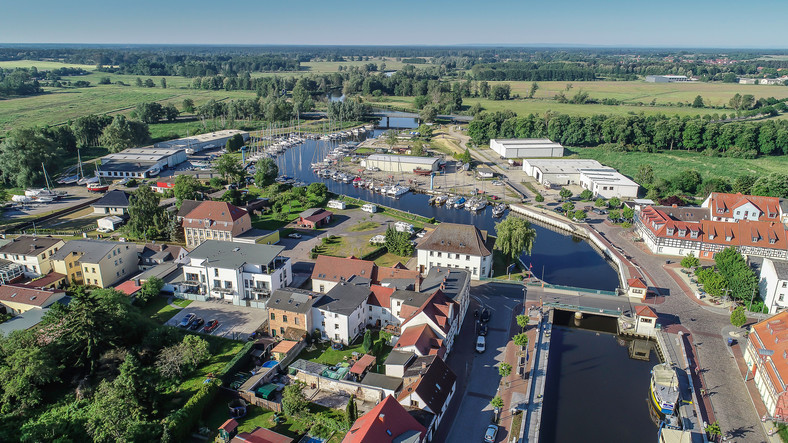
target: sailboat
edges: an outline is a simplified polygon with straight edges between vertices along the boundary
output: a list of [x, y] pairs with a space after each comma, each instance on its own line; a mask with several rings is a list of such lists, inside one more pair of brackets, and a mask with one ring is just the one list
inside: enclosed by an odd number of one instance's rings
[[54, 191], [51, 186], [48, 175], [45, 168], [44, 163], [42, 163], [42, 167], [46, 184], [46, 188], [34, 189], [29, 189], [25, 191], [25, 196], [34, 199], [39, 202], [50, 202], [58, 199], [61, 197], [61, 193]]
[[96, 177], [98, 180], [94, 183], [87, 183], [87, 191], [90, 192], [102, 193], [107, 192], [109, 188], [109, 184], [103, 184], [99, 172], [97, 164], [96, 167]]

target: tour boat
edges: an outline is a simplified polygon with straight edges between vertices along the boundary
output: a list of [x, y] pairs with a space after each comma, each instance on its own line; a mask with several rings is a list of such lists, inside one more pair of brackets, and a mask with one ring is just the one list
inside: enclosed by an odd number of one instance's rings
[[672, 415], [677, 405], [679, 394], [679, 383], [675, 369], [667, 363], [662, 363], [654, 366], [651, 372], [650, 391], [650, 398], [657, 410], [666, 415]]
[[416, 168], [412, 171], [417, 175], [422, 176], [428, 176], [432, 174], [432, 171], [430, 170], [420, 168]]

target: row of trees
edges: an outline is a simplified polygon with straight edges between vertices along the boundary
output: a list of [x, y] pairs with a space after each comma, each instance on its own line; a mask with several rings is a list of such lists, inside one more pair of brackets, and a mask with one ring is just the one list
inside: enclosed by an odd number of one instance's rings
[[[762, 304], [758, 297], [758, 278], [755, 272], [747, 263], [741, 254], [732, 246], [715, 255], [715, 267], [697, 267], [695, 273], [699, 281], [703, 286], [705, 291], [711, 295], [717, 297], [727, 296], [742, 303], [749, 305], [751, 301], [760, 303], [755, 306], [751, 306], [750, 310], [760, 311]], [[699, 266], [694, 260], [688, 259], [687, 265]]]

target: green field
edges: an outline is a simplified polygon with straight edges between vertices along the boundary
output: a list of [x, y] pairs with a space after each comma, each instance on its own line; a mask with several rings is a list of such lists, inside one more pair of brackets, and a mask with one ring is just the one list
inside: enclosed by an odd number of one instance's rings
[[8, 69], [21, 68], [29, 68], [36, 67], [39, 71], [55, 69], [66, 67], [81, 68], [88, 71], [91, 71], [95, 69], [95, 65], [88, 65], [72, 63], [67, 63], [52, 61], [17, 60], [12, 61], [0, 61], [0, 68]]

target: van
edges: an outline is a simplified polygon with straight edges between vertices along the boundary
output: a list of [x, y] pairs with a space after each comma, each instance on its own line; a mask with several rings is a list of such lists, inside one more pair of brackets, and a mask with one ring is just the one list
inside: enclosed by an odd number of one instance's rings
[[480, 353], [484, 352], [486, 348], [486, 341], [484, 336], [478, 336], [477, 338], [476, 347], [476, 351]]

